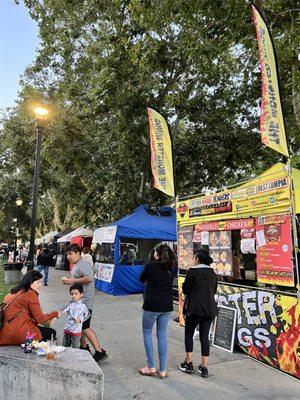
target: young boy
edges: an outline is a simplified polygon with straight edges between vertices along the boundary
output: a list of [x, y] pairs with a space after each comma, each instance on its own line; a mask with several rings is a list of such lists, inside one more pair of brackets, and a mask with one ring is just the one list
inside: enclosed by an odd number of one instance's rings
[[87, 307], [81, 300], [83, 296], [83, 286], [77, 283], [75, 283], [70, 286], [71, 302], [62, 311], [68, 314], [65, 324], [64, 329], [64, 334], [62, 346], [68, 347], [79, 348], [80, 346], [80, 340], [82, 332], [82, 325], [84, 321], [89, 317], [89, 312]]

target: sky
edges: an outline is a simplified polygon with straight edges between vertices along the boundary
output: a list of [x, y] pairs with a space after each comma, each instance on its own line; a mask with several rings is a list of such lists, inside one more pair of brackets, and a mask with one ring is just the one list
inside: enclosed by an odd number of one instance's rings
[[14, 0], [0, 0], [0, 109], [3, 108], [13, 106], [18, 94], [19, 86], [19, 80], [25, 69], [35, 58], [35, 51], [39, 43], [38, 30], [36, 23], [30, 17], [21, 0], [20, 5], [15, 5]]

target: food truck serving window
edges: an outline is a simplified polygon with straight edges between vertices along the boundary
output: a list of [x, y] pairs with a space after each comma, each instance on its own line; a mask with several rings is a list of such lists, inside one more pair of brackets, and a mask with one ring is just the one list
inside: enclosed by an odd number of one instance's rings
[[293, 248], [291, 230], [291, 219], [289, 215], [276, 215], [270, 216], [227, 221], [222, 221], [198, 224], [179, 228], [178, 235], [178, 260], [180, 269], [189, 269], [193, 262], [193, 253], [200, 248], [208, 249], [213, 260], [212, 266], [222, 281], [254, 286], [258, 285], [277, 286], [281, 289], [288, 290], [295, 286], [293, 262]]

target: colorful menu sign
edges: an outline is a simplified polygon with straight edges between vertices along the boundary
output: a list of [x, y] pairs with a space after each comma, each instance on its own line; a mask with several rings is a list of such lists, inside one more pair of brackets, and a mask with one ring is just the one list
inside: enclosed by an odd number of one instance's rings
[[238, 230], [245, 229], [254, 228], [255, 224], [255, 220], [252, 218], [247, 218], [243, 219], [233, 220], [206, 222], [200, 223], [195, 225], [195, 232], [209, 231], [230, 230]]
[[231, 231], [213, 231], [209, 233], [209, 243], [210, 255], [213, 259], [214, 262], [211, 265], [214, 269], [217, 275], [226, 276], [232, 276], [233, 274], [232, 262], [231, 237]]
[[189, 201], [189, 217], [194, 217], [204, 215], [216, 214], [220, 213], [224, 213], [232, 211], [232, 205], [230, 199], [230, 193], [222, 193], [220, 194], [212, 195], [194, 199]]
[[194, 256], [193, 247], [193, 226], [188, 226], [190, 227], [183, 227], [179, 228], [178, 233], [178, 243], [177, 247], [178, 261], [178, 268], [181, 269], [189, 269], [193, 263], [193, 254]]
[[179, 223], [185, 223], [189, 221], [204, 222], [215, 221], [235, 219], [242, 219], [249, 216], [257, 216], [263, 214], [283, 214], [289, 212], [290, 208], [290, 194], [289, 185], [290, 181], [286, 171], [279, 164], [271, 168], [273, 173], [257, 178], [240, 187], [235, 189], [204, 196], [183, 200], [177, 203], [177, 219]]
[[107, 264], [95, 262], [95, 274], [94, 276], [95, 278], [105, 282], [111, 283], [112, 281], [113, 276], [114, 272], [114, 265], [112, 264]]
[[257, 270], [258, 282], [276, 285], [287, 286], [291, 287], [294, 286], [294, 279], [292, 255], [291, 217], [287, 215], [278, 215], [273, 217], [270, 216], [257, 218], [256, 223], [257, 253]]

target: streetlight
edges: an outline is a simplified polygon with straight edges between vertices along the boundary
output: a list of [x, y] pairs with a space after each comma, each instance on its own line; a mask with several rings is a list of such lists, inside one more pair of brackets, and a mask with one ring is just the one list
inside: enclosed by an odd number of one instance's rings
[[17, 218], [15, 218], [13, 219], [15, 227], [14, 234], [15, 232], [15, 245], [14, 258], [14, 262], [16, 262], [17, 248], [17, 242], [19, 233], [18, 224], [18, 208], [23, 204], [23, 200], [22, 199], [18, 197], [15, 202], [17, 207], [16, 209], [17, 213]]
[[14, 249], [13, 262], [16, 262], [17, 245], [17, 224], [18, 220], [17, 218], [13, 218], [13, 222], [14, 224], [13, 228], [14, 236]]
[[27, 271], [32, 270], [34, 267], [33, 256], [34, 258], [34, 246], [35, 238], [36, 218], [37, 210], [38, 190], [39, 179], [40, 163], [40, 158], [41, 148], [42, 132], [46, 122], [47, 117], [49, 113], [48, 109], [42, 106], [38, 106], [33, 109], [35, 114], [36, 140], [36, 150], [35, 161], [34, 180], [33, 199], [32, 208], [31, 228], [30, 241], [30, 245], [27, 264]]

